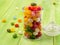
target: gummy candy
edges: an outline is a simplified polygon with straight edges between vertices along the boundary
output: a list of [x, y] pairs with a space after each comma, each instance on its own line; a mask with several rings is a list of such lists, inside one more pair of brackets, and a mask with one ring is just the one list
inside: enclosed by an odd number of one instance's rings
[[19, 24], [15, 24], [15, 27], [18, 28], [19, 26]]

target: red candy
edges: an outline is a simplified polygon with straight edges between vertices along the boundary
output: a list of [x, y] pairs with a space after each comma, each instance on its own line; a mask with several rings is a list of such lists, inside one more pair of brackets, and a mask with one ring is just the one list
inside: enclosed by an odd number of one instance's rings
[[26, 31], [24, 34], [28, 39], [30, 36]]
[[27, 8], [29, 8], [29, 10], [34, 11], [40, 11], [41, 9], [41, 7], [31, 6]]
[[37, 38], [41, 37], [42, 34], [40, 33], [42, 32], [38, 32], [38, 35], [36, 35], [36, 39]]
[[38, 7], [37, 10], [40, 11], [41, 9], [41, 7]]
[[37, 25], [40, 25], [42, 23], [40, 22], [36, 22]]
[[20, 24], [15, 24], [15, 28], [16, 26], [18, 29], [19, 25]]
[[35, 6], [31, 6], [30, 5], [29, 10], [33, 11], [37, 11], [37, 8]]

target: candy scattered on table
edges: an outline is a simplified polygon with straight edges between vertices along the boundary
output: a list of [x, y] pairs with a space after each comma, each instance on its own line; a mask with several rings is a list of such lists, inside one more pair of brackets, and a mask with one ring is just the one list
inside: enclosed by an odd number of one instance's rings
[[19, 24], [15, 24], [15, 27], [18, 28], [19, 28]]
[[18, 18], [15, 16], [13, 16], [13, 19], [16, 20]]
[[11, 25], [14, 26], [14, 22], [11, 22]]
[[15, 28], [11, 28], [11, 32], [15, 32]]
[[20, 19], [18, 19], [18, 22], [21, 23], [23, 21]]
[[15, 35], [14, 33], [13, 38], [17, 38], [18, 37], [16, 33]]
[[19, 31], [18, 34], [22, 35], [24, 33], [21, 31]]
[[56, 5], [55, 1], [53, 4], [54, 5]]
[[5, 23], [6, 21], [6, 19], [2, 19], [2, 22]]
[[17, 10], [20, 8], [16, 7], [16, 11]]
[[7, 29], [7, 32], [10, 33], [15, 32], [15, 29], [13, 28], [9, 29]]
[[41, 37], [42, 33], [41, 32], [41, 13], [40, 13], [42, 9], [39, 5], [38, 7], [36, 3], [31, 3], [31, 5], [27, 7], [24, 8], [24, 30], [25, 32], [24, 33], [25, 37], [31, 39], [35, 39]]
[[11, 33], [11, 29], [7, 29], [7, 32], [10, 33]]

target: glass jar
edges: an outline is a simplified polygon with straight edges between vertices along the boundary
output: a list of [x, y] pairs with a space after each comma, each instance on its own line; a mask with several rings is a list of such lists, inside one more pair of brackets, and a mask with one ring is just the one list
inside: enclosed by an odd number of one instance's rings
[[[41, 29], [41, 7], [36, 5], [32, 5], [32, 3], [30, 6], [26, 7], [24, 7], [24, 36], [29, 39], [34, 39], [38, 38], [42, 36]], [[33, 2], [33, 4], [34, 4], [34, 3]]]

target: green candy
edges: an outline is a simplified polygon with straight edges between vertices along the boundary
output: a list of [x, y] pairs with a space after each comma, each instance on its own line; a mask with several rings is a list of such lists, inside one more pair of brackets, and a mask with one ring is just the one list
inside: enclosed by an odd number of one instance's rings
[[28, 32], [29, 32], [33, 33], [34, 31], [28, 26], [27, 26], [25, 31]]
[[14, 22], [12, 22], [11, 24], [13, 27], [14, 23]]
[[55, 1], [53, 4], [54, 5], [56, 5]]
[[11, 30], [9, 29], [6, 30], [8, 31], [6, 32], [11, 33]]
[[36, 36], [32, 35], [31, 34], [30, 39], [35, 39], [35, 37]]
[[38, 4], [34, 3], [31, 3], [31, 6], [36, 6]]
[[17, 38], [18, 37], [16, 33], [15, 35], [14, 33], [13, 38]]

